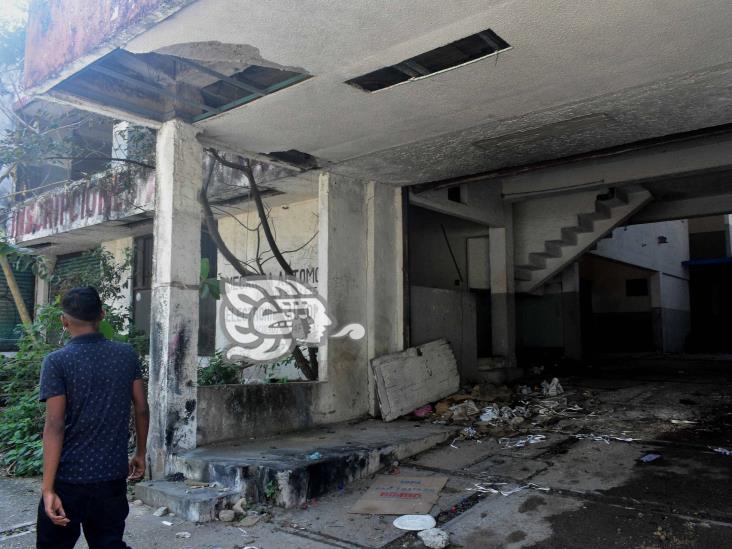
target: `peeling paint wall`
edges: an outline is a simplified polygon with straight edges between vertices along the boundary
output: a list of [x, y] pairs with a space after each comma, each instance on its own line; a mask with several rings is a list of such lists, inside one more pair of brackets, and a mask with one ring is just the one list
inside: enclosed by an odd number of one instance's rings
[[126, 168], [122, 170], [110, 170], [96, 175], [87, 180], [68, 184], [57, 189], [46, 192], [39, 197], [19, 204], [13, 208], [7, 226], [8, 235], [17, 243], [58, 234], [112, 220], [117, 220], [147, 211], [152, 211], [154, 207], [155, 171], [139, 168]]
[[[106, 44], [110, 44], [109, 49], [113, 49], [112, 41], [117, 37], [116, 45], [121, 35], [134, 35], [190, 2], [185, 0], [71, 0], [33, 0], [30, 5], [27, 30], [24, 77], [25, 88], [34, 87], [55, 76], [63, 69]], [[141, 27], [134, 33], [136, 24]]]

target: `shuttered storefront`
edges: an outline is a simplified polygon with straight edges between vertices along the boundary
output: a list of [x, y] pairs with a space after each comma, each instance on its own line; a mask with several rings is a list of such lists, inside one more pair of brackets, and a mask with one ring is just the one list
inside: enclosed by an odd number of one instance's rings
[[[17, 350], [17, 343], [20, 333], [20, 318], [5, 277], [0, 269], [0, 351], [13, 351]], [[28, 311], [32, 314], [34, 303], [35, 277], [31, 270], [20, 271], [14, 269], [15, 278]]]

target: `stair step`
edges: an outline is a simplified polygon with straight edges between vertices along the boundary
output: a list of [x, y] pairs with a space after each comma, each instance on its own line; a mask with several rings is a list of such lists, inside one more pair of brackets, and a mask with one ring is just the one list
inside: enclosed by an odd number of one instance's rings
[[531, 281], [532, 277], [531, 271], [519, 267], [515, 267], [514, 272], [514, 279], [521, 281]]
[[545, 252], [547, 255], [547, 257], [552, 257], [556, 258], [562, 256], [562, 248], [566, 245], [560, 240], [550, 240], [545, 242]]
[[542, 269], [546, 267], [546, 259], [550, 256], [544, 252], [533, 252], [528, 254], [530, 264], [534, 265]]
[[135, 497], [154, 508], [166, 507], [177, 516], [193, 522], [209, 522], [215, 520], [218, 511], [237, 502], [242, 496], [241, 492], [235, 490], [206, 487], [202, 488], [194, 488], [182, 482], [158, 481], [148, 481], [135, 484]]
[[538, 265], [528, 264], [523, 264], [521, 265], [517, 265], [515, 266], [515, 270], [522, 269], [520, 270], [529, 271], [538, 271], [543, 269], [545, 267], [536, 266]]
[[461, 427], [426, 424], [399, 420], [387, 423], [381, 421], [369, 420], [364, 422], [329, 426], [320, 429], [265, 439], [247, 440], [200, 447], [173, 457], [175, 469], [187, 479], [216, 484], [226, 489], [218, 499], [216, 492], [199, 493], [199, 489], [186, 492], [184, 483], [158, 483], [142, 487], [139, 498], [152, 505], [166, 505], [173, 509], [166, 501], [169, 497], [178, 510], [172, 512], [201, 521], [210, 520], [223, 498], [246, 497], [248, 503], [269, 502], [287, 508], [296, 507], [311, 499], [342, 488], [346, 484], [372, 474], [394, 462], [424, 451], [455, 436]]

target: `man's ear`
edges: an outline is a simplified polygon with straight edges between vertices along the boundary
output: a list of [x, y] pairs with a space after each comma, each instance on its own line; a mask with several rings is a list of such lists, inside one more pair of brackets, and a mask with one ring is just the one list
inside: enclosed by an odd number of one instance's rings
[[99, 320], [100, 321], [104, 319], [105, 317], [105, 312], [103, 308], [100, 313]]
[[68, 329], [69, 323], [69, 322], [63, 313], [62, 315], [61, 313], [60, 318], [61, 322], [64, 329]]

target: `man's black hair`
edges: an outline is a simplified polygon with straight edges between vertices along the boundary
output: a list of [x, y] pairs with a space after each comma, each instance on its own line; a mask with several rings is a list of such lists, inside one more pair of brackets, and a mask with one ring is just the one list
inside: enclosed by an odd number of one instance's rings
[[65, 313], [76, 319], [89, 322], [93, 322], [99, 320], [102, 312], [102, 303], [99, 295], [97, 291], [94, 287], [89, 286], [74, 288], [68, 291], [62, 299], [62, 308]]

